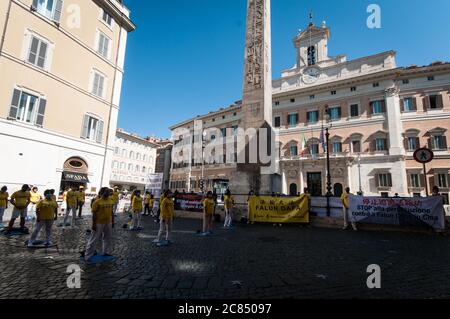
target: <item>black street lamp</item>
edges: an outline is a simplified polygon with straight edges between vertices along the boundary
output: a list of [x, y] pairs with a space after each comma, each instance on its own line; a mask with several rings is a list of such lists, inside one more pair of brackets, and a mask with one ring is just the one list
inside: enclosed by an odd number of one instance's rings
[[329, 151], [330, 147], [329, 142], [330, 138], [330, 134], [329, 129], [333, 126], [330, 122], [330, 117], [328, 105], [325, 108], [325, 118], [327, 125], [325, 129], [326, 147], [326, 154], [327, 176], [327, 188], [326, 186], [327, 191], [326, 195], [327, 199], [327, 216], [330, 217], [331, 215], [330, 198], [333, 196], [332, 191], [331, 175], [330, 170], [330, 160]]

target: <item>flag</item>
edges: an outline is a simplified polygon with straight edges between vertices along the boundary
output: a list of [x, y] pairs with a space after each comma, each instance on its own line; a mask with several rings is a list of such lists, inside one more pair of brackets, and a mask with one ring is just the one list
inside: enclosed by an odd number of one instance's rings
[[302, 133], [300, 144], [301, 146], [300, 154], [303, 156], [304, 156], [306, 151], [307, 145], [307, 141], [304, 134]]
[[322, 128], [320, 136], [320, 142], [322, 145], [324, 153], [325, 153], [327, 149], [325, 139], [324, 132], [324, 128], [322, 125]]

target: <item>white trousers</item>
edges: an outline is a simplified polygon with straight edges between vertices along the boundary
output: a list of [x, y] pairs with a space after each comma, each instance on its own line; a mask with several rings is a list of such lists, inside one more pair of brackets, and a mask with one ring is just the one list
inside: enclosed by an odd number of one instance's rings
[[66, 224], [69, 218], [70, 214], [71, 211], [72, 213], [71, 225], [72, 227], [75, 223], [75, 220], [77, 211], [77, 207], [67, 207], [65, 214], [65, 216], [64, 220], [63, 225], [67, 225]]
[[141, 213], [139, 212], [133, 212], [132, 215], [132, 228], [136, 228], [141, 226]]
[[6, 209], [5, 207], [0, 207], [0, 225], [4, 224], [3, 223], [3, 219], [4, 213]]
[[230, 227], [232, 223], [233, 219], [233, 214], [232, 209], [229, 209], [225, 208], [225, 218], [224, 227]]
[[[344, 207], [343, 208], [344, 225], [345, 228], [348, 227], [348, 218], [349, 220], [348, 213], [348, 209]], [[356, 229], [356, 224], [355, 222], [351, 222], [352, 228], [355, 229]]]
[[32, 243], [36, 240], [39, 233], [43, 227], [45, 228], [46, 236], [46, 241], [47, 243], [51, 241], [51, 237], [52, 227], [54, 221], [52, 220], [41, 220], [40, 222], [36, 222], [36, 224], [33, 232], [30, 238], [30, 242]]
[[85, 255], [85, 260], [87, 260], [94, 256], [97, 244], [101, 241], [102, 247], [101, 255], [110, 254], [111, 250], [112, 230], [112, 224], [96, 224], [96, 230], [92, 231], [87, 243]]
[[28, 216], [32, 218], [36, 218], [36, 208], [37, 204], [35, 203], [30, 203], [27, 208], [28, 212]]
[[161, 238], [165, 230], [166, 234], [166, 240], [169, 242], [172, 229], [172, 225], [173, 221], [172, 219], [161, 219], [160, 222], [160, 228], [158, 234], [157, 240], [161, 242]]

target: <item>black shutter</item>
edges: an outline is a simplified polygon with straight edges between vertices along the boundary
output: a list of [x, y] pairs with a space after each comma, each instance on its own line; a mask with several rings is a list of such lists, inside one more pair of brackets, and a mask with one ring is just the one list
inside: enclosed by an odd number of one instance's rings
[[45, 112], [46, 106], [47, 101], [44, 99], [40, 99], [39, 103], [39, 107], [37, 116], [36, 121], [36, 125], [42, 126], [43, 124]]

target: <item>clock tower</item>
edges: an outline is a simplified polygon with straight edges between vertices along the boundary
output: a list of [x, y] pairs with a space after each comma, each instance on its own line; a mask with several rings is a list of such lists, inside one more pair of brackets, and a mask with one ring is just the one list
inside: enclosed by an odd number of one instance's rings
[[300, 31], [293, 41], [297, 52], [297, 69], [303, 69], [321, 64], [320, 62], [328, 60], [328, 40], [330, 36], [330, 30], [323, 21], [321, 27], [316, 27], [312, 21], [308, 26], [306, 30]]

